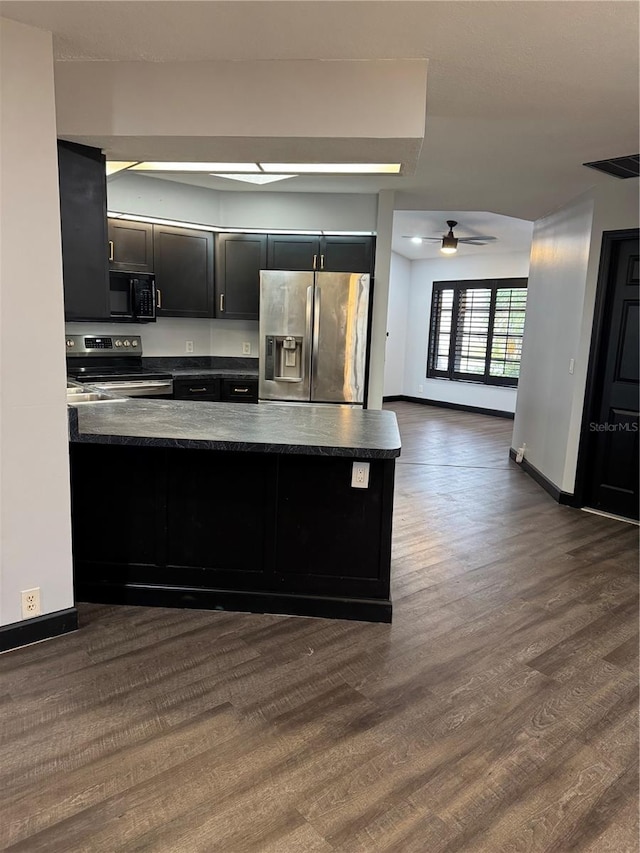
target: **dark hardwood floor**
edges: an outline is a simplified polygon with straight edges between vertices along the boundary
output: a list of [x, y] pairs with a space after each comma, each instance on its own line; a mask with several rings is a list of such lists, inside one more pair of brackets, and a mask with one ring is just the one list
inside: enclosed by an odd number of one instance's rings
[[397, 471], [393, 567], [394, 624], [390, 625], [288, 617], [91, 605], [80, 605], [81, 631], [0, 656], [0, 849], [30, 853], [136, 853], [249, 853], [350, 853], [514, 853], [524, 851], [631, 853], [638, 850], [638, 692], [637, 527], [558, 505], [507, 458], [512, 422], [406, 403], [396, 403], [404, 447]]

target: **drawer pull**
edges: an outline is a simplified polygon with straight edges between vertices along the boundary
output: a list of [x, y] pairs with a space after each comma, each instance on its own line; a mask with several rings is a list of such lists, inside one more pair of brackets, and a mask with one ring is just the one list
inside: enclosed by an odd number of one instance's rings
[[204, 393], [208, 392], [206, 387], [201, 387], [203, 388], [189, 388], [189, 392], [192, 393]]
[[249, 393], [250, 388], [246, 387], [234, 387], [233, 389], [233, 393]]

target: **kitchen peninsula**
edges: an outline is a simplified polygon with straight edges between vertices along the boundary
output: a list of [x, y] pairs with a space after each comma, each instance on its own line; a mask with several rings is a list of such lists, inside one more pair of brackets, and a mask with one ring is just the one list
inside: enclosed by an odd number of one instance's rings
[[391, 532], [395, 459], [400, 453], [400, 439], [394, 412], [333, 407], [136, 400], [126, 400], [69, 407], [72, 477], [72, 507], [76, 598], [86, 601], [296, 614], [391, 622], [390, 579]]

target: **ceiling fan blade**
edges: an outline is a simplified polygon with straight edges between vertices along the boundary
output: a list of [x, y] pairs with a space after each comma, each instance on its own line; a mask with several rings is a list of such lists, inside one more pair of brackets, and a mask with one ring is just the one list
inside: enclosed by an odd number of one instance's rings
[[459, 242], [468, 243], [475, 243], [484, 245], [488, 242], [494, 242], [497, 238], [493, 236], [475, 236], [473, 237], [462, 237], [458, 238]]

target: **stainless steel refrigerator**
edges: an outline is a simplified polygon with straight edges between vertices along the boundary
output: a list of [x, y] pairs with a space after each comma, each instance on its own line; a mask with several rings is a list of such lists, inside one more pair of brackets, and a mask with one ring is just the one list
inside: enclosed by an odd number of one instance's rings
[[260, 297], [259, 398], [263, 401], [279, 401], [362, 405], [364, 402], [370, 286], [370, 274], [279, 271], [260, 271]]

